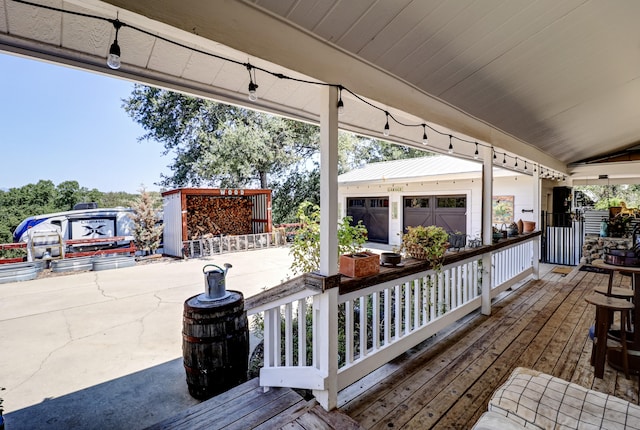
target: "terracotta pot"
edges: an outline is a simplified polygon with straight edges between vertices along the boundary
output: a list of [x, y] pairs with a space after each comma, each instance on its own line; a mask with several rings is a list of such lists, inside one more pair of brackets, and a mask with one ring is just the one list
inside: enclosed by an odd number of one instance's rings
[[341, 255], [339, 263], [339, 273], [349, 277], [360, 277], [369, 276], [380, 272], [380, 257], [378, 254], [367, 252], [361, 252], [361, 253]]
[[529, 233], [534, 231], [535, 229], [536, 223], [532, 221], [523, 221], [523, 232], [525, 233]]

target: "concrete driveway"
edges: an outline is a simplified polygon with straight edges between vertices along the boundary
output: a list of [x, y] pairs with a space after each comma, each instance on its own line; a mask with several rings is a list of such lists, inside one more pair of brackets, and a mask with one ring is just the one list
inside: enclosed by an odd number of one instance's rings
[[204, 291], [203, 266], [208, 263], [222, 264], [227, 262], [235, 266], [228, 272], [227, 289], [242, 291], [246, 298], [287, 278], [291, 261], [288, 248], [274, 248], [187, 261], [165, 261], [112, 270], [80, 273], [0, 285], [0, 386], [7, 389], [0, 394], [4, 401], [7, 430], [31, 429], [138, 429], [153, 424], [198, 402], [188, 394], [182, 362], [181, 337], [183, 304], [186, 299]]

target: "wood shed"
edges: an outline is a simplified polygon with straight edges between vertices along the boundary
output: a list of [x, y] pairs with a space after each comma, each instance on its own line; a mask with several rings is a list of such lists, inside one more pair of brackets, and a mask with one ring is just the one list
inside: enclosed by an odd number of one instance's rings
[[164, 248], [165, 254], [181, 258], [185, 241], [215, 236], [238, 235], [265, 233], [272, 231], [271, 211], [271, 190], [265, 189], [222, 189], [200, 188], [179, 188], [162, 193], [163, 200]]

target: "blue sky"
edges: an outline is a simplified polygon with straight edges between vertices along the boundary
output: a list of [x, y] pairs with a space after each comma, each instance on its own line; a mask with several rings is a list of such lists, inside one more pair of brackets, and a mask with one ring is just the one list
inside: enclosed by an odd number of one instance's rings
[[136, 194], [143, 184], [149, 191], [157, 191], [161, 173], [169, 174], [170, 155], [162, 156], [162, 144], [150, 141], [137, 142], [145, 131], [128, 116], [122, 107], [122, 99], [128, 97], [133, 87], [131, 82], [71, 68], [0, 53], [0, 184], [0, 189], [14, 188], [37, 182], [41, 179], [50, 180], [55, 184], [68, 180], [77, 180], [81, 187], [103, 191], [123, 191]]

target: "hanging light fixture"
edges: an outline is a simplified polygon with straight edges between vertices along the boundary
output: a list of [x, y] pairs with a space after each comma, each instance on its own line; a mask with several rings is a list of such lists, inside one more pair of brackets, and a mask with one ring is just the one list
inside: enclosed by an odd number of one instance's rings
[[112, 69], [119, 69], [121, 65], [121, 59], [120, 61], [121, 52], [120, 48], [118, 44], [118, 34], [119, 30], [122, 26], [122, 23], [117, 19], [111, 22], [115, 29], [115, 36], [114, 41], [110, 47], [109, 52], [107, 59], [107, 65]]
[[[258, 97], [256, 91], [258, 87], [257, 83], [255, 83], [255, 71], [254, 67], [250, 64], [248, 63], [246, 66], [247, 69], [249, 74], [250, 82], [248, 86], [248, 96], [249, 100], [253, 102], [257, 101]], [[252, 71], [253, 69], [253, 74], [251, 73]]]
[[429, 144], [428, 143], [428, 139], [426, 131], [426, 124], [424, 123], [422, 124], [423, 128], [423, 132], [422, 143], [425, 145]]
[[478, 143], [476, 142], [475, 141], [475, 146], [474, 159], [476, 159], [476, 161], [479, 157]]
[[453, 154], [454, 153], [454, 149], [452, 143], [452, 136], [453, 135], [449, 134], [449, 142], [448, 152], [449, 154]]
[[384, 136], [389, 136], [390, 132], [389, 122], [388, 120], [389, 114], [386, 110], [385, 112], [386, 118], [386, 122], [384, 127], [384, 131], [383, 132]]
[[527, 165], [527, 161], [525, 159], [524, 166], [524, 170], [527, 171], [528, 169]]
[[514, 168], [517, 169], [518, 169], [518, 158], [516, 155], [515, 159], [515, 163]]
[[339, 96], [337, 104], [338, 115], [342, 115], [344, 112], [344, 104], [342, 100], [341, 95], [343, 87], [340, 84], [338, 87], [339, 92]]
[[503, 165], [506, 164], [506, 153], [503, 153], [503, 162], [502, 160]]
[[493, 149], [493, 159], [495, 160], [497, 159], [497, 155], [495, 149]]

